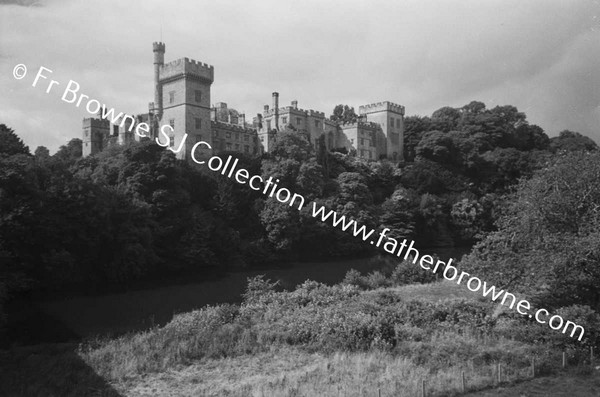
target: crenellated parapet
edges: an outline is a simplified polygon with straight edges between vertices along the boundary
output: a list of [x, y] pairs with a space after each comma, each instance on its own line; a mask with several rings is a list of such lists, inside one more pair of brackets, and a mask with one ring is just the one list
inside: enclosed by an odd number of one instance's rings
[[360, 115], [384, 111], [388, 111], [396, 113], [403, 115], [405, 114], [405, 110], [404, 106], [400, 105], [388, 101], [379, 102], [360, 106], [359, 113]]
[[234, 132], [238, 132], [252, 134], [256, 133], [256, 129], [250, 129], [239, 125], [226, 123], [218, 121], [211, 121], [211, 127]]
[[159, 76], [160, 82], [164, 82], [170, 80], [182, 77], [193, 77], [210, 82], [211, 84], [214, 80], [214, 66], [187, 58], [181, 58], [160, 66], [160, 71]]
[[108, 129], [110, 124], [109, 120], [108, 119], [100, 118], [84, 118], [83, 121], [83, 127], [102, 128]]
[[[278, 113], [279, 115], [283, 114], [288, 113], [296, 115], [317, 118], [325, 118], [325, 113], [310, 109], [307, 110], [291, 106], [280, 107]], [[268, 109], [263, 112], [264, 117], [275, 115], [275, 109]]]
[[339, 123], [339, 126], [343, 129], [357, 128], [361, 129], [376, 130], [380, 130], [381, 126], [377, 123], [364, 121], [358, 121], [354, 122], [347, 122]]

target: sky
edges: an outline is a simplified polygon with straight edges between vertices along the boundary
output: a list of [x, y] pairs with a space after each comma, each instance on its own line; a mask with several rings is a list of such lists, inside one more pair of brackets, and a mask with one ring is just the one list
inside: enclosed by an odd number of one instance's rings
[[[32, 151], [41, 144], [53, 152], [73, 138], [81, 138], [82, 119], [89, 116], [85, 109], [63, 102], [60, 97], [70, 79], [79, 83], [81, 92], [126, 114], [146, 113], [153, 96], [153, 41], [166, 42], [165, 62], [186, 57], [215, 66], [215, 78], [211, 92], [211, 103], [224, 102], [250, 117], [271, 102], [271, 92], [279, 91], [281, 107], [297, 99], [300, 108], [320, 110], [329, 115], [336, 104], [361, 105], [386, 100], [406, 106], [406, 115], [427, 115], [444, 106], [460, 107], [476, 99], [491, 108], [497, 105], [513, 105], [526, 114], [530, 123], [540, 125], [550, 137], [565, 129], [581, 132], [600, 143], [600, 0], [434, 0], [402, 1], [354, 0], [287, 0], [167, 1], [0, 0], [0, 122], [15, 130]], [[49, 78], [60, 82], [46, 94], [48, 79], [31, 86], [40, 66], [50, 69]], [[13, 77], [13, 68], [20, 63], [27, 67], [27, 74], [20, 80]]]

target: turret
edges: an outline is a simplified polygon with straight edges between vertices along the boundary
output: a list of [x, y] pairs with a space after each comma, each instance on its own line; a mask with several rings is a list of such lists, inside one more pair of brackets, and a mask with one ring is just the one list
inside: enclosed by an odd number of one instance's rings
[[155, 106], [154, 115], [159, 121], [162, 117], [163, 111], [162, 99], [163, 95], [162, 90], [162, 86], [159, 82], [160, 69], [164, 64], [165, 44], [161, 42], [153, 42], [154, 64], [154, 74], [155, 94], [154, 104]]
[[277, 92], [273, 92], [272, 95], [272, 106], [274, 110], [275, 125], [275, 129], [279, 131], [279, 93]]

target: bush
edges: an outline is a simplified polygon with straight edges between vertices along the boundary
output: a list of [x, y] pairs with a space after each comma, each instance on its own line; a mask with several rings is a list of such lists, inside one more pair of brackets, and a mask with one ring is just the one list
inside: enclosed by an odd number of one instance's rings
[[350, 269], [346, 274], [342, 282], [342, 284], [355, 286], [363, 289], [366, 288], [366, 284], [364, 281], [363, 277], [359, 271], [355, 269]]
[[[436, 273], [422, 269], [417, 263], [413, 263], [414, 257], [410, 257], [406, 260], [404, 260], [397, 265], [390, 277], [392, 282], [396, 285], [404, 285], [416, 283], [428, 283], [436, 281]], [[437, 263], [437, 258], [434, 258], [434, 263]]]
[[371, 289], [375, 289], [388, 286], [392, 283], [387, 279], [385, 275], [378, 271], [375, 271], [368, 274], [364, 279], [364, 283]]
[[534, 344], [545, 344], [553, 350], [571, 350], [578, 354], [577, 352], [581, 352], [586, 356], [589, 352], [590, 347], [600, 348], [600, 315], [588, 306], [582, 305], [574, 305], [566, 307], [560, 308], [553, 313], [561, 316], [564, 321], [563, 328], [568, 320], [586, 329], [581, 341], [578, 340], [579, 332], [570, 337], [573, 326], [570, 326], [568, 330], [563, 334], [562, 329], [554, 330], [549, 327], [548, 324], [541, 324], [533, 319], [511, 312], [499, 319], [495, 329], [501, 335], [507, 337], [515, 338], [521, 341]]
[[275, 288], [279, 285], [279, 281], [273, 282], [264, 279], [265, 275], [261, 275], [246, 279], [248, 283], [246, 291], [243, 295], [243, 299], [245, 304], [259, 303], [262, 299], [270, 297], [275, 291]]

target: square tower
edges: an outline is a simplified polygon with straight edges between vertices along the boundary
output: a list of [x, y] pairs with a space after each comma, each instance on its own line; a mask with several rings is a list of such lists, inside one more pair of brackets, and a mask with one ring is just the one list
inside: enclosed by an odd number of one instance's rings
[[[191, 160], [191, 148], [201, 140], [212, 144], [210, 95], [211, 85], [214, 80], [214, 67], [185, 57], [166, 64], [159, 66], [158, 85], [160, 92], [161, 108], [162, 116], [159, 123], [160, 128], [170, 136], [170, 146], [175, 150], [182, 148], [176, 155], [178, 159]], [[203, 145], [195, 151], [197, 159], [209, 157], [213, 151]], [[182, 141], [187, 133], [188, 136], [182, 146]], [[162, 133], [158, 139], [164, 139]], [[163, 127], [167, 125], [171, 127]]]
[[376, 123], [381, 126], [385, 139], [382, 143], [381, 147], [385, 149], [381, 154], [385, 154], [389, 160], [396, 161], [400, 161], [403, 159], [404, 129], [404, 118], [405, 110], [403, 106], [387, 101], [365, 105], [359, 107], [359, 115], [366, 119], [366, 121]]
[[83, 157], [96, 154], [101, 151], [107, 146], [110, 133], [110, 123], [108, 120], [100, 118], [84, 118], [82, 128], [83, 126], [82, 153]]

